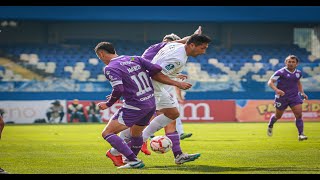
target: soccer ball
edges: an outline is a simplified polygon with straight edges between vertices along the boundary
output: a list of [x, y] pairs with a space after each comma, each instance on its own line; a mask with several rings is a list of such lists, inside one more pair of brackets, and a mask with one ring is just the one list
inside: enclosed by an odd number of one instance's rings
[[162, 154], [167, 152], [171, 150], [172, 148], [172, 141], [166, 136], [156, 136], [152, 138], [150, 142], [150, 146], [153, 151], [157, 153]]

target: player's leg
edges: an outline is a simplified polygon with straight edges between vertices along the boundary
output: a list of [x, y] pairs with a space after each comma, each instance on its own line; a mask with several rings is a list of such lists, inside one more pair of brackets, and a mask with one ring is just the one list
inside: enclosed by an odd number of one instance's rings
[[307, 140], [308, 138], [304, 133], [304, 123], [302, 117], [302, 104], [298, 104], [292, 107], [291, 108], [294, 114], [296, 119], [295, 120], [296, 125], [298, 132], [298, 138], [300, 141]]
[[[129, 120], [125, 123], [129, 126], [131, 126], [130, 131], [131, 137], [129, 143], [128, 141], [128, 145], [134, 153], [137, 156], [141, 149], [141, 147], [143, 143], [142, 132], [149, 123], [150, 119], [154, 113], [155, 112], [155, 108], [156, 107], [148, 109], [144, 109], [140, 111], [132, 112], [134, 110], [127, 110], [127, 112], [124, 117], [124, 118]], [[140, 168], [144, 167], [144, 163], [140, 160], [136, 158], [134, 161], [128, 159], [128, 162], [124, 165], [118, 168]], [[133, 123], [134, 121], [134, 124], [130, 124]]]
[[156, 132], [164, 127], [170, 123], [174, 121], [178, 116], [179, 118], [179, 112], [177, 108], [176, 107], [173, 107], [169, 108], [164, 108], [159, 111], [163, 113], [159, 115], [152, 120], [148, 126], [144, 129], [143, 134], [143, 140], [144, 142], [152, 135]]
[[[119, 137], [125, 141], [126, 143], [130, 141], [131, 136], [130, 132], [130, 128], [126, 129], [120, 132]], [[116, 149], [112, 147], [110, 150], [108, 150], [106, 154], [108, 154], [108, 152], [115, 156], [122, 156], [121, 153], [119, 153]]]
[[51, 121], [51, 113], [53, 112], [47, 112], [46, 114], [48, 122], [49, 124]]
[[[122, 115], [123, 115], [122, 111], [124, 110], [121, 107], [110, 120], [102, 132], [102, 136], [106, 141], [110, 143], [111, 146], [115, 148], [119, 152], [125, 156], [129, 161], [135, 161], [137, 157], [124, 140], [120, 138], [117, 134], [122, 131], [128, 128], [129, 127], [124, 124], [124, 122], [119, 123], [118, 119], [123, 119]], [[122, 161], [122, 157], [121, 159], [121, 163], [117, 161], [119, 159], [114, 158], [110, 158], [107, 152], [107, 156], [113, 161], [116, 166], [121, 166]]]
[[[142, 132], [142, 130], [146, 127], [141, 125], [133, 125], [130, 129], [131, 134], [131, 138], [129, 143], [128, 144], [128, 145], [131, 149], [133, 153], [137, 156], [137, 155], [139, 152], [143, 143]], [[128, 157], [125, 165], [118, 167], [121, 168], [141, 168], [145, 166], [141, 159], [135, 158], [134, 160], [130, 160]]]
[[194, 161], [196, 159], [200, 157], [200, 155], [199, 153], [193, 154], [189, 154], [183, 153], [180, 144], [180, 137], [177, 131], [176, 130], [176, 122], [174, 121], [170, 123], [165, 127], [166, 136], [172, 141], [172, 151], [175, 158], [175, 163], [178, 164], [182, 164], [186, 162]]
[[270, 119], [268, 125], [268, 130], [267, 132], [268, 136], [272, 136], [273, 134], [273, 128], [274, 124], [278, 121], [277, 120], [281, 118], [284, 112], [284, 110], [280, 110], [276, 108], [276, 113], [270, 117]]
[[184, 132], [184, 131], [181, 119], [179, 116], [176, 120], [176, 129], [179, 135], [183, 134]]
[[60, 112], [59, 114], [60, 120], [59, 118], [59, 123], [62, 123], [63, 118], [65, 114], [64, 112]]
[[274, 101], [274, 105], [276, 109], [276, 110], [275, 114], [274, 114], [270, 117], [268, 125], [267, 134], [268, 136], [272, 136], [273, 134], [273, 128], [274, 124], [278, 121], [277, 120], [281, 118], [285, 110], [288, 106], [288, 102], [284, 99], [280, 97], [278, 98], [276, 97]]
[[[151, 118], [154, 114], [155, 110], [155, 107], [148, 110], [146, 109], [143, 110], [143, 112], [136, 113], [136, 119], [138, 120], [133, 127], [130, 132], [131, 136], [130, 142], [127, 144], [131, 144], [128, 146], [131, 147], [132, 151], [137, 155], [141, 149], [141, 147], [143, 143], [142, 132], [149, 123]], [[130, 117], [132, 117], [131, 115]], [[133, 116], [134, 118], [134, 115]]]
[[180, 137], [180, 140], [182, 140], [186, 138], [188, 138], [192, 136], [192, 133], [185, 133], [184, 131], [182, 122], [180, 117], [179, 116], [176, 120], [176, 129]]
[[177, 109], [178, 105], [176, 99], [171, 96], [169, 92], [165, 91], [163, 91], [156, 96], [155, 97], [156, 101], [156, 105], [157, 115], [144, 130], [143, 133], [143, 138], [144, 142], [151, 136], [156, 132], [164, 127], [168, 124], [170, 123], [180, 116], [179, 110]]
[[[151, 152], [148, 148], [148, 140], [146, 140], [145, 142], [144, 140], [142, 147], [141, 146], [141, 151], [146, 155], [151, 155]], [[155, 112], [150, 119], [150, 122], [158, 115], [157, 112]], [[153, 134], [148, 137], [152, 139], [155, 135]]]

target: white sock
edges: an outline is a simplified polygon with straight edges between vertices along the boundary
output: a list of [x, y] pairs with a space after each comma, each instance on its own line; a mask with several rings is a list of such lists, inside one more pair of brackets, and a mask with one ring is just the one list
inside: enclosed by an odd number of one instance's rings
[[167, 125], [171, 122], [173, 121], [173, 120], [167, 117], [163, 114], [161, 114], [154, 118], [148, 126], [143, 130], [143, 134], [142, 134], [144, 143], [151, 135], [152, 135], [156, 132], [161, 129]]
[[176, 119], [176, 129], [179, 135], [183, 134], [184, 132], [182, 122], [180, 117]]
[[110, 150], [110, 153], [115, 156], [117, 156], [121, 154], [121, 153], [116, 150], [116, 149], [112, 147]]
[[[126, 142], [128, 142], [130, 140], [131, 136], [130, 132], [130, 128], [127, 129], [120, 132], [119, 137], [125, 141]], [[115, 156], [117, 156], [121, 154], [119, 151], [112, 147], [110, 150], [110, 153]]]
[[126, 142], [128, 142], [130, 140], [131, 136], [130, 132], [130, 128], [127, 129], [120, 132], [119, 137], [121, 138]]

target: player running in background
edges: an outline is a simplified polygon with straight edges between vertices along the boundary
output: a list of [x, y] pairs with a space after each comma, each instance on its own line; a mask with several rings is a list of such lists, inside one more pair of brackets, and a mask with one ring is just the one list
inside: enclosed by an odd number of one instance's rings
[[[285, 60], [285, 64], [286, 66], [276, 71], [269, 80], [268, 84], [275, 92], [275, 97], [274, 104], [276, 108], [276, 112], [275, 115], [272, 115], [269, 121], [268, 128], [267, 132], [268, 136], [272, 136], [273, 131], [273, 127], [277, 120], [281, 118], [286, 108], [289, 106], [294, 114], [296, 119], [295, 120], [296, 126], [298, 130], [298, 140], [302, 141], [303, 140], [307, 140], [307, 136], [304, 133], [304, 124], [302, 118], [302, 106], [303, 100], [301, 99], [301, 95], [304, 99], [308, 99], [308, 96], [305, 94], [300, 80], [302, 76], [302, 72], [300, 70], [296, 69], [299, 63], [299, 59], [293, 55], [289, 55]], [[277, 85], [274, 84], [277, 83]]]
[[[150, 77], [163, 83], [178, 86], [179, 88], [186, 89], [190, 88], [192, 85], [188, 83], [174, 81], [161, 73], [161, 67], [153, 64], [140, 57], [134, 56], [118, 56], [112, 44], [108, 42], [101, 42], [95, 47], [95, 51], [100, 60], [106, 64], [104, 71], [105, 76], [110, 82], [112, 86], [112, 93], [108, 97], [107, 102], [102, 102], [98, 103], [99, 109], [104, 110], [110, 107], [122, 96], [124, 100], [124, 104], [112, 117], [102, 132], [102, 137], [114, 148], [126, 157], [128, 161], [128, 163], [124, 165], [120, 164], [114, 164], [121, 167], [118, 168], [140, 168], [144, 167], [144, 163], [136, 157], [141, 148], [143, 142], [142, 135], [142, 131], [148, 123], [155, 110], [155, 102], [153, 85], [152, 85]], [[130, 141], [128, 144], [116, 134], [130, 127], [131, 137]], [[110, 156], [110, 160], [114, 161]]]

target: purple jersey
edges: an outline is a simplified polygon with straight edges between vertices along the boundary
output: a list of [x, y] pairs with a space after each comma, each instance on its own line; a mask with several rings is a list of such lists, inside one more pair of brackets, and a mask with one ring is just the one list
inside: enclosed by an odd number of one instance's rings
[[150, 77], [162, 70], [163, 69], [159, 66], [151, 63], [140, 57], [136, 56], [118, 56], [110, 61], [110, 62], [104, 69], [104, 73], [106, 77], [110, 82], [113, 88], [114, 87], [121, 84], [124, 90], [122, 94], [125, 104], [131, 106], [141, 108], [147, 107], [149, 108], [155, 106], [154, 91], [152, 83]]
[[294, 72], [290, 72], [286, 67], [284, 67], [275, 72], [271, 78], [277, 81], [277, 88], [285, 92], [285, 97], [289, 97], [298, 95], [299, 90], [298, 89], [298, 82], [302, 76], [302, 72], [301, 71], [296, 69]]
[[168, 43], [166, 42], [162, 42], [157, 44], [152, 45], [145, 50], [141, 57], [142, 57], [150, 61], [152, 61], [152, 60], [159, 51], [162, 48]]

